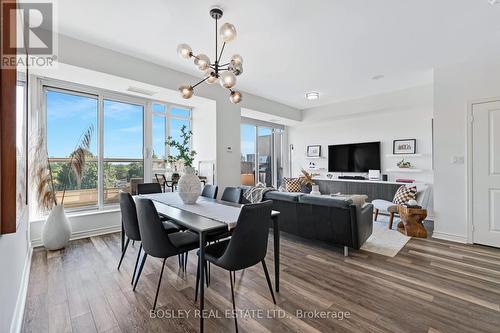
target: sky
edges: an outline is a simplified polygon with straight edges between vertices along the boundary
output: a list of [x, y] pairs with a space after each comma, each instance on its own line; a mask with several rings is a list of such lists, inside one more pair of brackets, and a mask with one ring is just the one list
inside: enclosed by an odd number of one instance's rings
[[[98, 101], [96, 97], [69, 94], [48, 90], [47, 95], [47, 138], [48, 152], [50, 157], [66, 157], [74, 150], [82, 135], [90, 126], [94, 126], [94, 131], [90, 149], [93, 154], [97, 155], [97, 125]], [[108, 100], [104, 100], [104, 117], [103, 121], [104, 129], [104, 158], [132, 158], [143, 159], [143, 106]], [[164, 145], [166, 128], [165, 117], [154, 114], [153, 119], [153, 148], [157, 156], [161, 158], [165, 155]], [[182, 125], [189, 125], [189, 120], [170, 119], [171, 132], [175, 139], [179, 140], [179, 133]], [[190, 112], [180, 108], [171, 108], [171, 115], [185, 116]], [[153, 112], [165, 112], [165, 105], [153, 104]]]

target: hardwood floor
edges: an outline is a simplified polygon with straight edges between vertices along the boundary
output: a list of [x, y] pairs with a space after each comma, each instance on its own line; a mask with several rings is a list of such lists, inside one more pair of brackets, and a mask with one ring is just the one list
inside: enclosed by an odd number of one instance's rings
[[[251, 312], [242, 312], [238, 321], [241, 332], [500, 332], [500, 250], [486, 247], [465, 245], [428, 239], [412, 239], [396, 257], [391, 258], [363, 251], [351, 251], [350, 257], [344, 257], [340, 249], [302, 240], [282, 234], [282, 266], [281, 289], [276, 295], [278, 306], [274, 306], [260, 265], [236, 274], [236, 304], [238, 310], [255, 310], [253, 314], [262, 314], [265, 318], [252, 318]], [[116, 269], [120, 253], [120, 234], [113, 234], [74, 241], [64, 250], [52, 252], [39, 248], [34, 250], [23, 328], [23, 332], [197, 332], [199, 320], [192, 313], [199, 307], [194, 301], [195, 266], [196, 252], [190, 253], [187, 275], [179, 271], [177, 257], [168, 259], [163, 278], [157, 309], [164, 310], [191, 310], [187, 318], [149, 318], [161, 266], [161, 260], [148, 258], [136, 291], [132, 291], [130, 281], [138, 244], [130, 248], [120, 270]], [[206, 332], [234, 332], [233, 319], [224, 317], [225, 311], [231, 309], [231, 298], [228, 273], [212, 266], [210, 288], [206, 289], [206, 306], [212, 316], [222, 316], [222, 318], [210, 318], [205, 321]], [[297, 310], [308, 311], [329, 311], [330, 318], [297, 318]], [[267, 259], [268, 266], [273, 267], [271, 239]], [[351, 315], [341, 320], [332, 317], [342, 311]], [[267, 318], [267, 309], [284, 310], [274, 312], [274, 318]], [[263, 309], [265, 313], [256, 313], [257, 309]]]

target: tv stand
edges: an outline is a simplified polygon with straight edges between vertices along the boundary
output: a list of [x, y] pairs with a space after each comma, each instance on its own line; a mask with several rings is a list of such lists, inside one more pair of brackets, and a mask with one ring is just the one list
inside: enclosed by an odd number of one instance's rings
[[381, 199], [389, 201], [392, 201], [397, 190], [402, 185], [409, 185], [401, 183], [377, 180], [357, 179], [329, 179], [316, 177], [318, 178], [314, 178], [314, 183], [319, 185], [319, 189], [322, 194], [331, 194], [335, 193], [350, 194], [366, 194], [368, 197], [367, 201], [370, 202], [375, 199]]

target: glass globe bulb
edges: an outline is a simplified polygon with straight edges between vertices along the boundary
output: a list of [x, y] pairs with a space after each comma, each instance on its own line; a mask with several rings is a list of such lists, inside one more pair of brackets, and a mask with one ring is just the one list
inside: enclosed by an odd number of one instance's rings
[[209, 68], [205, 73], [206, 77], [207, 75], [208, 77], [205, 81], [206, 83], [211, 84], [215, 83], [217, 80], [217, 76], [216, 78], [215, 73], [213, 69]]
[[242, 65], [243, 63], [243, 59], [240, 55], [236, 54], [231, 57], [231, 62], [232, 62], [236, 65]]
[[227, 72], [223, 72], [219, 77], [219, 82], [222, 87], [227, 88], [232, 88], [236, 83], [236, 77], [232, 72], [228, 71]]
[[221, 27], [219, 31], [220, 35], [224, 42], [230, 42], [236, 38], [237, 33], [235, 28], [234, 25], [233, 25], [229, 23], [224, 23]]
[[179, 91], [181, 92], [181, 96], [185, 99], [188, 99], [192, 97], [193, 93], [193, 88], [189, 85], [183, 85], [179, 87]]
[[241, 75], [243, 72], [243, 68], [241, 64], [237, 65], [232, 62], [229, 66], [229, 69], [237, 76]]
[[192, 56], [192, 51], [191, 47], [187, 44], [179, 44], [177, 48], [177, 52], [179, 56], [183, 58], [188, 59]]
[[195, 57], [194, 63], [198, 68], [198, 69], [203, 71], [209, 68], [210, 62], [210, 60], [208, 56], [204, 54], [200, 54]]
[[230, 101], [234, 104], [238, 104], [242, 99], [242, 94], [238, 91], [232, 91], [230, 94]]

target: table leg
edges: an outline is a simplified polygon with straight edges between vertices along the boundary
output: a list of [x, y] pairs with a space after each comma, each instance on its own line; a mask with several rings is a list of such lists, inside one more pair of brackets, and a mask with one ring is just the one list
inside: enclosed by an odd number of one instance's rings
[[204, 283], [205, 275], [204, 277], [205, 272], [203, 268], [204, 266], [205, 258], [205, 233], [200, 231], [199, 236], [199, 263], [198, 268], [199, 266], [200, 284], [200, 333], [204, 332], [204, 320], [203, 316], [204, 306]]
[[278, 216], [274, 216], [272, 219], [273, 223], [274, 249], [274, 255], [275, 277], [275, 286], [276, 292], [279, 292], [280, 272], [280, 236], [279, 221]]

